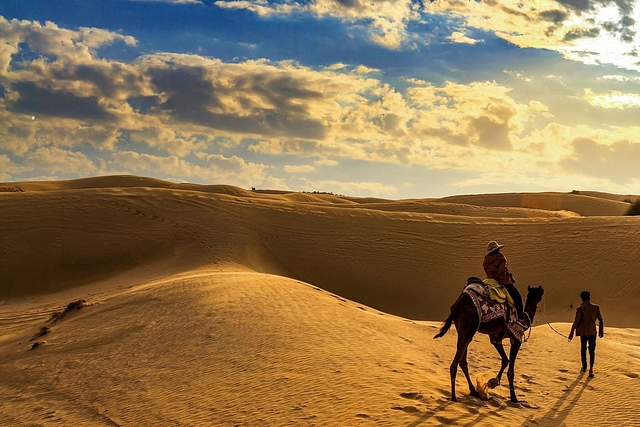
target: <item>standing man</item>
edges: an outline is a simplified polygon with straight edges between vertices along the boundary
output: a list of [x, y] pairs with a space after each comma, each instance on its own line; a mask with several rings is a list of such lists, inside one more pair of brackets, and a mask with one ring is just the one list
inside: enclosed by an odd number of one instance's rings
[[599, 337], [603, 339], [604, 331], [604, 325], [603, 318], [601, 314], [599, 306], [590, 302], [590, 292], [585, 290], [581, 292], [580, 296], [583, 302], [576, 310], [575, 320], [574, 321], [568, 339], [570, 342], [574, 335], [574, 330], [581, 339], [581, 350], [582, 372], [586, 372], [587, 362], [586, 353], [588, 344], [590, 360], [589, 378], [594, 376], [593, 368], [595, 360], [596, 336], [596, 320], [599, 320]]

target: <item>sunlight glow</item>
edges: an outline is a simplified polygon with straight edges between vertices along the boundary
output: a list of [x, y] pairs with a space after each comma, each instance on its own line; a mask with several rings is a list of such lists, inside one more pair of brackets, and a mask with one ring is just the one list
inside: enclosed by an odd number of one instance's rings
[[628, 93], [623, 93], [615, 91], [600, 94], [596, 94], [590, 89], [585, 89], [585, 93], [583, 99], [595, 106], [607, 109], [615, 109], [636, 108], [640, 107], [640, 94]]

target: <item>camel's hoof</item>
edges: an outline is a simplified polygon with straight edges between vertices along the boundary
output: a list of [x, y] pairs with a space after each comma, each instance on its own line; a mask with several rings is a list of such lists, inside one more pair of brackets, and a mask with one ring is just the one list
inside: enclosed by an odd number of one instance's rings
[[488, 380], [487, 385], [489, 388], [493, 389], [497, 387], [500, 383], [500, 381], [496, 378], [492, 378]]
[[510, 400], [513, 403], [519, 403], [519, 400], [515, 397], [511, 397]]
[[478, 391], [474, 390], [470, 392], [470, 395], [473, 397], [480, 398], [480, 393], [479, 395]]
[[457, 402], [457, 398], [454, 396], [452, 396], [450, 400], [453, 402]]

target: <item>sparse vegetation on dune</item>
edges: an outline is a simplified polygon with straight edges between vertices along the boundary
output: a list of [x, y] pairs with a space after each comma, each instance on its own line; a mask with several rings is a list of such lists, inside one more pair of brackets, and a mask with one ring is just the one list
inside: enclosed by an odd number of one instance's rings
[[625, 215], [630, 216], [640, 215], [640, 198], [639, 198], [634, 201], [636, 202], [632, 202], [629, 208], [625, 213]]

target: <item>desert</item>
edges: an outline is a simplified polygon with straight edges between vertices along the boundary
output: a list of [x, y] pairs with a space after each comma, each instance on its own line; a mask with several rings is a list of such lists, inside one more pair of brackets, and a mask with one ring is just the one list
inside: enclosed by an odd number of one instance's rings
[[[9, 182], [0, 185], [0, 218], [4, 227], [0, 240], [0, 425], [156, 426], [437, 426], [441, 425], [522, 426], [638, 425], [636, 396], [640, 393], [640, 319], [637, 315], [640, 217], [623, 214], [637, 196], [589, 192], [494, 194], [406, 200], [366, 199], [333, 194], [254, 190], [222, 185], [177, 184], [139, 176], [105, 176], [66, 181]], [[481, 276], [484, 250], [489, 240], [501, 241], [521, 293], [526, 294], [526, 286], [543, 286], [545, 293], [517, 360], [514, 382], [519, 403], [510, 402], [506, 378], [482, 400], [470, 396], [462, 373], [457, 374], [458, 402], [450, 402], [449, 367], [457, 344], [455, 327], [441, 339], [433, 339], [469, 276]], [[605, 337], [598, 342], [594, 379], [580, 372], [579, 340], [566, 340], [583, 289], [588, 289], [604, 315]], [[471, 377], [481, 386], [497, 373], [501, 360], [486, 335], [477, 334], [468, 350]]]

